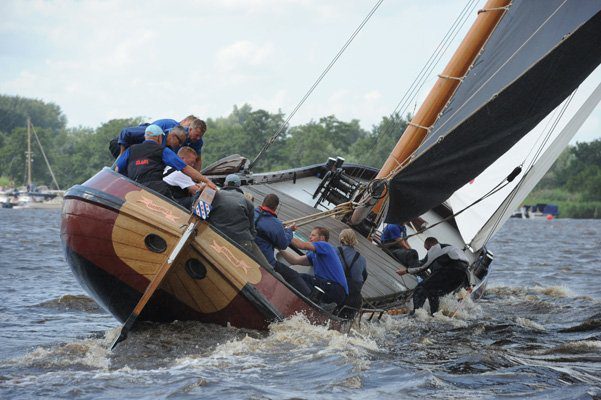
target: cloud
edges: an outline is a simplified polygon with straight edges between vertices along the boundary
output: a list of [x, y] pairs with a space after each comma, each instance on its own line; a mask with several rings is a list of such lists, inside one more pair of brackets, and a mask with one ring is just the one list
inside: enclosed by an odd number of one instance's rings
[[215, 64], [218, 70], [229, 71], [234, 71], [250, 67], [257, 67], [265, 65], [272, 59], [274, 52], [273, 46], [270, 42], [259, 45], [246, 40], [238, 41], [223, 48], [217, 52]]

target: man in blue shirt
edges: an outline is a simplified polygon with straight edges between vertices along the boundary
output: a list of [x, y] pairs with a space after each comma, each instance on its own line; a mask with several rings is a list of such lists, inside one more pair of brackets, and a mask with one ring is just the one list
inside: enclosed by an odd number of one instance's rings
[[[165, 133], [161, 143], [164, 146], [169, 146], [175, 153], [181, 147], [186, 146], [191, 147], [196, 151], [199, 156], [197, 161], [194, 166], [199, 171], [201, 166], [200, 156], [203, 144], [202, 138], [207, 128], [206, 123], [192, 115], [191, 115], [179, 122], [173, 119], [160, 119], [151, 123], [160, 127]], [[144, 138], [145, 128], [151, 124], [145, 123], [137, 126], [123, 128], [118, 137], [111, 140], [109, 147], [112, 155], [116, 158], [126, 150], [129, 146], [143, 142]]]
[[407, 241], [407, 232], [404, 224], [387, 224], [381, 236], [381, 246], [386, 249], [388, 249], [396, 259], [404, 265], [410, 267], [415, 266], [419, 261], [419, 257], [417, 251], [411, 248]]
[[[135, 127], [127, 127], [122, 129], [117, 139], [118, 148], [115, 148], [114, 139], [111, 141], [110, 148], [112, 154], [117, 156], [121, 154], [132, 145], [142, 143], [144, 140], [145, 131], [149, 124], [142, 124]], [[162, 138], [161, 143], [163, 147], [169, 147], [175, 152], [187, 141], [187, 135], [185, 129], [181, 125], [177, 125], [166, 130], [161, 127], [162, 131], [166, 133]], [[160, 126], [161, 125], [153, 124], [154, 125]]]
[[149, 125], [145, 130], [145, 139], [142, 143], [133, 145], [125, 150], [117, 160], [116, 166], [116, 170], [129, 178], [146, 186], [170, 198], [172, 197], [169, 187], [163, 180], [163, 172], [166, 166], [170, 166], [183, 173], [191, 177], [195, 182], [203, 182], [213, 189], [217, 187], [208, 179], [190, 166], [185, 164], [170, 148], [164, 147], [161, 144], [164, 133], [162, 129], [157, 125]]
[[290, 244], [293, 237], [293, 231], [296, 230], [296, 225], [289, 227], [284, 227], [283, 223], [277, 218], [276, 210], [279, 204], [279, 199], [277, 195], [273, 194], [268, 194], [264, 199], [261, 206], [257, 207], [254, 212], [254, 220], [257, 233], [255, 241], [263, 253], [270, 264], [275, 268], [277, 261], [274, 255], [274, 248], [281, 250], [285, 250]]
[[307, 250], [306, 254], [301, 256], [288, 251], [279, 252], [289, 264], [297, 265], [313, 266], [315, 275], [301, 274], [282, 264], [277, 264], [276, 270], [299, 291], [306, 296], [310, 296], [312, 292], [312, 287], [319, 287], [324, 293], [322, 300], [325, 303], [335, 303], [341, 306], [349, 292], [348, 285], [341, 262], [334, 247], [328, 243], [329, 237], [329, 232], [326, 228], [317, 226], [310, 232], [309, 242], [305, 242], [297, 238], [293, 238], [291, 243], [298, 249]]

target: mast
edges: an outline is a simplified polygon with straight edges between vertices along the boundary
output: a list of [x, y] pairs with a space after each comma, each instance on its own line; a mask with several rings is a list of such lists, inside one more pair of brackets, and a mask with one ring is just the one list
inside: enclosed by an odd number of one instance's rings
[[31, 166], [32, 162], [31, 143], [31, 124], [29, 116], [27, 119], [27, 153], [26, 151], [27, 159], [27, 190], [30, 191], [31, 189], [32, 181]]
[[[441, 74], [423, 103], [405, 130], [375, 179], [387, 179], [391, 173], [409, 161], [411, 155], [421, 143], [436, 120], [468, 71], [470, 67], [497, 25], [511, 1], [507, 0], [488, 0], [483, 9], [479, 10], [477, 18], [451, 59]], [[358, 208], [352, 218], [353, 222], [358, 222], [365, 218], [368, 212], [372, 211], [378, 215], [381, 213], [388, 196], [384, 196], [382, 199], [378, 200], [371, 210]]]

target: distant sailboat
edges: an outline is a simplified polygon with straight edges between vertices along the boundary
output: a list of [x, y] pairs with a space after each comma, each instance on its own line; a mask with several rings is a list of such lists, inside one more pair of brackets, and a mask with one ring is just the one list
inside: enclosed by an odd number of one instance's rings
[[[27, 174], [26, 186], [6, 190], [0, 193], [0, 202], [3, 208], [60, 208], [62, 205], [62, 197], [64, 193], [60, 188], [36, 132], [31, 123], [30, 118], [27, 118], [27, 139], [26, 164], [26, 176]], [[35, 137], [48, 169], [52, 177], [56, 190], [52, 190], [45, 186], [35, 186], [32, 179], [32, 161], [31, 138], [32, 130]]]
[[[416, 277], [395, 275], [398, 262], [371, 240], [382, 222], [408, 222], [409, 243], [423, 255], [422, 243], [427, 235], [461, 248], [471, 263], [469, 274], [474, 297], [481, 296], [486, 286], [492, 256], [484, 246], [552, 163], [599, 101], [599, 87], [591, 94], [565, 128], [536, 144], [537, 125], [564, 102], [601, 62], [601, 2], [574, 0], [525, 1], [489, 0], [479, 14], [473, 26], [381, 170], [347, 163], [334, 156], [324, 164], [266, 173], [251, 173], [246, 159], [233, 156], [203, 171], [216, 182], [222, 182], [227, 173], [237, 172], [258, 203], [270, 192], [280, 196], [280, 219], [309, 221], [329, 228], [336, 246], [339, 231], [350, 226], [362, 233], [357, 248], [368, 260], [369, 277], [362, 292], [367, 308], [387, 310], [404, 304], [417, 282]], [[82, 285], [106, 309], [122, 322], [129, 316], [185, 230], [189, 212], [168, 199], [106, 168], [84, 183], [73, 187], [66, 193], [62, 216], [61, 237], [68, 262]], [[348, 321], [298, 292], [277, 274], [206, 222], [198, 224], [198, 233], [178, 256], [139, 318], [160, 321], [189, 319], [265, 330], [269, 323], [303, 311], [314, 322], [340, 327]], [[307, 223], [297, 232], [307, 237], [310, 231]], [[531, 158], [523, 156], [523, 149], [536, 149]]]

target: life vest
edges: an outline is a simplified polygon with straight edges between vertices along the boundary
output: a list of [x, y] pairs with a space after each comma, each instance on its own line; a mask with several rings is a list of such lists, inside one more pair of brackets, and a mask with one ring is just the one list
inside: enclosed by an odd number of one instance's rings
[[156, 181], [162, 181], [165, 165], [162, 158], [164, 148], [161, 145], [151, 141], [146, 141], [129, 147], [129, 156], [127, 170], [127, 174], [130, 179], [143, 184]]
[[146, 186], [151, 189], [169, 198], [173, 197], [169, 185], [163, 181], [163, 172], [166, 166], [162, 157], [164, 147], [152, 141], [146, 141], [129, 147], [129, 155], [127, 169], [127, 176], [131, 179]]

